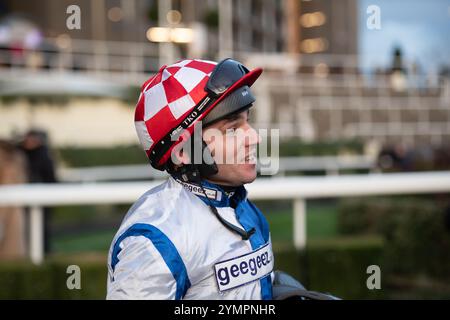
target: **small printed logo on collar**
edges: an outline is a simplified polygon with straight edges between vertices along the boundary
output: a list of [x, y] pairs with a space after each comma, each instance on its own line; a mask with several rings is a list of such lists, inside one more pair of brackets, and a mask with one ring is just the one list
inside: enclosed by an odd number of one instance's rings
[[[204, 186], [202, 191], [202, 187], [196, 184], [184, 182], [178, 179], [176, 179], [176, 181], [183, 185], [184, 188], [189, 191], [199, 196], [203, 197], [207, 196], [209, 199], [217, 201], [221, 201], [222, 199], [222, 192], [219, 190], [214, 189], [207, 187]], [[204, 189], [205, 193], [205, 194], [203, 192]]]

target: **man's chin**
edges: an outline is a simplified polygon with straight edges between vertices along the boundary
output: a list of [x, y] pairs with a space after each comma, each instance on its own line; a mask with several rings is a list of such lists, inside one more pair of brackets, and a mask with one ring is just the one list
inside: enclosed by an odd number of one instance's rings
[[243, 184], [252, 183], [256, 178], [257, 177], [256, 168], [249, 168], [243, 172], [241, 176]]

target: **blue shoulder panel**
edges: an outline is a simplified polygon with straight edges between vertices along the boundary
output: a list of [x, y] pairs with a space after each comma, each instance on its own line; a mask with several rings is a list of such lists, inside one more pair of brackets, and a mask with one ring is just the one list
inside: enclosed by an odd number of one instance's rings
[[150, 240], [159, 252], [170, 270], [176, 282], [176, 295], [175, 299], [178, 300], [182, 299], [191, 285], [188, 276], [186, 268], [175, 246], [166, 235], [157, 228], [148, 224], [134, 224], [123, 233], [117, 240], [114, 245], [112, 253], [111, 264], [113, 272], [119, 260], [118, 256], [121, 251], [120, 244], [125, 238], [132, 236], [143, 236]]

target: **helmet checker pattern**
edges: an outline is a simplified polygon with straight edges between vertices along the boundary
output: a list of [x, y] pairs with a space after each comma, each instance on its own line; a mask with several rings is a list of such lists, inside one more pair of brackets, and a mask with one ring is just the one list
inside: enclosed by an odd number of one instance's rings
[[141, 88], [141, 93], [136, 106], [135, 115], [135, 127], [140, 142], [148, 157], [154, 143], [162, 139], [171, 130], [181, 123], [182, 120], [207, 94], [204, 88], [216, 64], [215, 62], [193, 59], [183, 60], [169, 66], [163, 66], [158, 73], [145, 82]]

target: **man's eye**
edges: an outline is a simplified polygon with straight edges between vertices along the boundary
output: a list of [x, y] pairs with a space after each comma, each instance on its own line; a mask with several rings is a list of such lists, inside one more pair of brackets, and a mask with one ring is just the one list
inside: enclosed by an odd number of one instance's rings
[[226, 133], [232, 135], [230, 134], [234, 134], [236, 132], [237, 128], [233, 127], [229, 128], [227, 128]]

